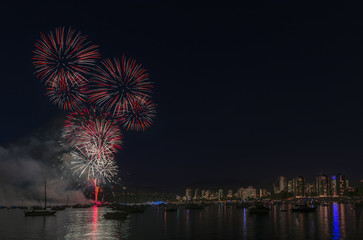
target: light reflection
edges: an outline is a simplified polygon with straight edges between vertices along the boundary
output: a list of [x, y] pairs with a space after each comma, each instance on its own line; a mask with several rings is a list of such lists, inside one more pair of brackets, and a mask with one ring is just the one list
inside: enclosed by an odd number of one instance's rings
[[98, 207], [95, 205], [93, 208], [93, 212], [92, 227], [92, 239], [97, 239], [97, 232], [98, 228], [97, 230], [98, 213]]
[[244, 208], [243, 211], [243, 233], [244, 239], [247, 239], [247, 228], [246, 213], [246, 208]]
[[299, 213], [298, 217], [297, 217], [299, 233], [299, 237], [300, 235], [302, 239], [307, 239], [305, 235], [306, 235], [305, 226], [305, 222], [308, 215], [307, 215], [303, 213]]
[[166, 217], [167, 214], [166, 213], [168, 212], [164, 211], [164, 234], [166, 237], [167, 227], [167, 215]]
[[189, 216], [190, 218], [189, 213], [190, 215], [190, 211], [188, 208], [186, 211], [186, 233], [189, 234], [190, 226], [190, 221]]
[[332, 239], [336, 240], [341, 239], [340, 229], [339, 212], [338, 204], [337, 203], [333, 203], [333, 234]]
[[341, 223], [340, 224], [340, 228], [342, 236], [342, 238], [345, 238], [346, 236], [346, 232], [345, 227], [346, 229], [346, 222], [345, 224], [346, 219], [345, 212], [345, 205], [339, 205], [340, 207], [340, 219]]

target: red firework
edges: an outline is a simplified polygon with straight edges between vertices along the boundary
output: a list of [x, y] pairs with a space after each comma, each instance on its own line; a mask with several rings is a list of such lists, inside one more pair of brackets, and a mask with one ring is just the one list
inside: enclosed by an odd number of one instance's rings
[[113, 116], [120, 115], [124, 111], [135, 106], [142, 99], [150, 97], [152, 87], [152, 84], [149, 79], [149, 75], [146, 70], [141, 67], [141, 65], [136, 64], [135, 60], [127, 59], [123, 56], [120, 62], [117, 58], [112, 61], [109, 59], [102, 61], [102, 66], [97, 66], [96, 71], [97, 72], [92, 78], [90, 82], [89, 99], [90, 101], [106, 111], [111, 112]]
[[100, 113], [93, 109], [89, 110], [84, 108], [83, 110], [69, 114], [66, 120], [65, 127], [63, 133], [63, 137], [71, 147], [78, 149], [88, 156], [93, 161], [97, 161], [97, 164], [100, 165], [113, 159], [114, 153], [119, 149], [121, 149], [122, 137], [120, 130], [116, 123], [108, 117], [108, 114]]
[[50, 99], [51, 102], [56, 105], [60, 108], [64, 110], [80, 110], [85, 102], [87, 101], [87, 98], [85, 88], [85, 82], [81, 82], [78, 84], [72, 84], [74, 83], [67, 84], [51, 85], [47, 86], [46, 91], [47, 91], [46, 95], [48, 95]]
[[142, 99], [139, 101], [131, 107], [124, 111], [118, 117], [124, 128], [128, 131], [128, 130], [139, 131], [144, 131], [145, 129], [150, 127], [156, 114], [156, 104], [155, 104], [150, 100], [146, 99]]
[[60, 81], [64, 84], [72, 83], [75, 84], [79, 81], [86, 81], [85, 76], [93, 67], [96, 62], [100, 57], [100, 54], [96, 45], [91, 45], [86, 39], [87, 37], [78, 32], [74, 29], [70, 28], [66, 31], [64, 27], [56, 28], [54, 34], [51, 30], [47, 35], [41, 33], [41, 39], [36, 42], [35, 45], [33, 60], [33, 64], [36, 70], [36, 76], [41, 79], [44, 80], [46, 85], [51, 86], [58, 85]]

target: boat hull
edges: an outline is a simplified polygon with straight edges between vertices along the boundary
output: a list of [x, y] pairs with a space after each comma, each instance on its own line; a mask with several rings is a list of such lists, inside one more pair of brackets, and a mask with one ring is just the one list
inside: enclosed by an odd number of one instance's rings
[[27, 211], [25, 212], [25, 216], [54, 216], [56, 212], [57, 211], [49, 211], [46, 210], [42, 211]]

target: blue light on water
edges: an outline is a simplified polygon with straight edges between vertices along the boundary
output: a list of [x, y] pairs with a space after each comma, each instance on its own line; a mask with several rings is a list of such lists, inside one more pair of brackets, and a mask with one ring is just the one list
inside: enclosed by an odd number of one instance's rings
[[242, 239], [247, 239], [247, 227], [246, 214], [246, 210], [244, 207], [243, 212], [243, 234], [244, 238]]
[[335, 203], [333, 205], [333, 234], [332, 239], [336, 240], [341, 239], [342, 239], [340, 232], [339, 210], [338, 205], [339, 204]]

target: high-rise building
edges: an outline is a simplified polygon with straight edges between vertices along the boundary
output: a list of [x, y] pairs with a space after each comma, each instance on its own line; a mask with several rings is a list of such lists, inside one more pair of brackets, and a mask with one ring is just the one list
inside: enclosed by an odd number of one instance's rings
[[316, 177], [316, 186], [317, 196], [322, 197], [326, 197], [331, 195], [331, 182], [329, 177], [325, 175], [321, 175], [321, 176]]
[[274, 184], [273, 185], [273, 190], [274, 194], [276, 194], [280, 192], [279, 186]]
[[242, 195], [242, 200], [244, 200], [248, 198], [256, 198], [256, 189], [252, 187], [254, 186], [249, 186], [249, 187], [243, 190]]
[[210, 190], [206, 190], [205, 198], [208, 199], [212, 198], [211, 197], [211, 191]]
[[267, 194], [267, 190], [265, 189], [260, 189], [259, 193], [259, 197], [262, 198], [266, 196]]
[[305, 183], [305, 196], [316, 196], [316, 188], [315, 183]]
[[186, 191], [186, 200], [190, 201], [192, 198], [192, 189], [191, 188], [187, 188]]
[[297, 198], [305, 197], [304, 196], [305, 186], [304, 182], [304, 178], [301, 176], [299, 176], [293, 179], [293, 195]]
[[337, 184], [337, 180], [336, 176], [332, 176], [331, 179], [331, 194], [333, 197], [337, 197], [339, 196], [338, 193]]
[[338, 196], [342, 196], [344, 195], [347, 188], [346, 180], [345, 176], [339, 173], [335, 176], [336, 180], [336, 184], [337, 194]]
[[279, 192], [283, 191], [287, 191], [287, 181], [285, 177], [284, 176], [280, 176], [279, 179]]
[[287, 191], [290, 193], [293, 193], [293, 180], [289, 180], [291, 181], [288, 181]]
[[229, 189], [227, 194], [227, 198], [232, 198], [233, 197], [233, 193], [232, 189]]
[[243, 187], [242, 187], [238, 189], [238, 198], [242, 199], [242, 197], [244, 189]]
[[201, 192], [201, 198], [205, 199], [205, 192], [207, 192], [203, 189]]
[[200, 193], [198, 187], [195, 191], [194, 198], [192, 199], [196, 200], [200, 199]]
[[223, 190], [224, 189], [219, 189], [218, 192], [218, 198], [221, 199], [224, 197]]

